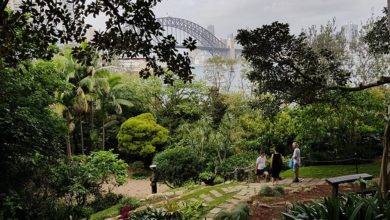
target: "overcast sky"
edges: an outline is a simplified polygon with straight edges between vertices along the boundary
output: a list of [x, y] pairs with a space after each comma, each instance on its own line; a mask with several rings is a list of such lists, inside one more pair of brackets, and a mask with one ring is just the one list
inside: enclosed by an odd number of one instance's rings
[[186, 19], [194, 22], [206, 28], [210, 24], [215, 25], [215, 33], [217, 37], [224, 38], [231, 33], [236, 33], [237, 29], [244, 28], [253, 28], [260, 27], [264, 24], [268, 24], [276, 20], [289, 23], [291, 28], [294, 33], [298, 33], [303, 28], [313, 25], [318, 25], [323, 24], [335, 17], [338, 26], [348, 23], [360, 24], [368, 19], [373, 13], [375, 17], [382, 16], [382, 10], [387, 4], [387, 0], [164, 0], [155, 7], [154, 11], [157, 17], [163, 17], [168, 16]]

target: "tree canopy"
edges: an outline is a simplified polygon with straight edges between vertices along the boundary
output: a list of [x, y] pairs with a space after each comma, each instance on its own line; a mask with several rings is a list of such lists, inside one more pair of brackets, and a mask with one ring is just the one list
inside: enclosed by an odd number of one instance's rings
[[[57, 43], [69, 43], [76, 44], [72, 52], [79, 62], [88, 66], [92, 64], [97, 51], [106, 61], [110, 61], [113, 56], [124, 56], [129, 58], [144, 57], [147, 62], [146, 67], [140, 72], [143, 77], [148, 77], [152, 74], [159, 75], [164, 75], [163, 69], [157, 62], [166, 63], [168, 69], [172, 71], [181, 79], [188, 81], [192, 80], [189, 53], [179, 54], [175, 48], [176, 40], [171, 36], [163, 37], [163, 29], [156, 19], [152, 9], [160, 0], [150, 0], [136, 1], [120, 0], [116, 1], [102, 0], [88, 2], [84, 0], [65, 1], [49, 0], [25, 0], [17, 10], [13, 11], [7, 8], [8, 0], [0, 2], [0, 65], [5, 66], [17, 66], [21, 60], [28, 60], [36, 58], [49, 59], [59, 51], [55, 49]], [[102, 14], [106, 15], [105, 28], [94, 33], [94, 38], [86, 44], [86, 32], [91, 26], [85, 19], [94, 18]], [[182, 43], [189, 49], [195, 49], [195, 40], [188, 38]], [[174, 75], [165, 75], [165, 82], [172, 82]]]

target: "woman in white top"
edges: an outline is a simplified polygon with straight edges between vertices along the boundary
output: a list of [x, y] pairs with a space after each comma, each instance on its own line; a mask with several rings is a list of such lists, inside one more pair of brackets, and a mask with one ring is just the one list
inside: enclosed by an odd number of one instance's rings
[[295, 178], [294, 178], [293, 182], [300, 182], [299, 177], [299, 167], [301, 166], [301, 162], [300, 151], [299, 146], [297, 142], [293, 142], [292, 146], [294, 150], [293, 154], [292, 159], [294, 163], [293, 169], [294, 169]]
[[267, 162], [266, 154], [262, 151], [261, 151], [259, 156], [256, 161], [256, 170], [255, 172], [257, 177], [257, 181], [260, 182], [260, 178], [263, 177], [265, 177], [265, 179], [268, 179], [268, 175], [269, 175], [268, 171], [266, 169], [266, 160]]

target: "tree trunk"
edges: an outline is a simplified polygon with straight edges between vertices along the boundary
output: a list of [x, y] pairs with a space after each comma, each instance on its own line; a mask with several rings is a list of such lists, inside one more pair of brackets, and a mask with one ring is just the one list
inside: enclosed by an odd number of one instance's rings
[[[382, 157], [382, 161], [380, 175], [380, 186], [381, 190], [386, 196], [389, 190], [389, 177], [390, 179], [389, 170], [389, 161], [390, 137], [390, 118], [387, 119], [387, 124], [385, 129], [384, 138], [384, 145]], [[389, 113], [390, 113], [390, 105], [389, 103], [388, 109]], [[388, 113], [388, 118], [390, 115], [390, 114], [389, 115]]]
[[103, 118], [102, 129], [102, 149], [105, 150], [105, 131], [104, 120]]
[[[387, 124], [385, 129], [384, 140], [384, 147], [382, 157], [382, 161], [380, 173], [380, 186], [381, 190], [385, 196], [388, 194], [389, 188], [389, 177], [390, 179], [389, 170], [389, 158], [390, 138], [390, 104], [388, 104]], [[387, 6], [388, 11], [387, 16], [388, 28], [390, 32], [390, 0], [387, 0]]]
[[67, 156], [70, 158], [72, 154], [71, 151], [70, 136], [70, 132], [68, 128], [67, 133], [66, 140], [67, 152]]
[[82, 153], [84, 156], [85, 152], [84, 143], [83, 126], [83, 122], [84, 121], [80, 120], [80, 128], [81, 142], [81, 147]]

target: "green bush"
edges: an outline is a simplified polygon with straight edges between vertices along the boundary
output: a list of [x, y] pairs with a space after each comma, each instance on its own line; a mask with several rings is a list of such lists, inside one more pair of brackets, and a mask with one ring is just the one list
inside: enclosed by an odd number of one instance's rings
[[263, 186], [260, 190], [259, 195], [262, 196], [273, 196], [274, 194], [274, 193], [273, 189], [269, 186]]
[[95, 212], [97, 212], [108, 208], [119, 203], [123, 196], [112, 193], [108, 193], [108, 194], [101, 196], [97, 196], [93, 202], [89, 204], [90, 207], [94, 209]]
[[165, 211], [161, 209], [152, 208], [148, 207], [147, 209], [140, 211], [139, 211], [132, 213], [128, 219], [129, 220], [134, 220], [147, 219], [160, 220], [164, 220], [168, 219], [166, 218], [167, 216]]
[[214, 217], [214, 220], [248, 220], [249, 218], [249, 212], [250, 210], [248, 206], [249, 205], [239, 204], [232, 212], [224, 211], [221, 212]]
[[216, 177], [214, 173], [207, 171], [203, 172], [199, 174], [199, 179], [204, 182], [204, 183], [208, 185], [211, 185], [215, 182], [213, 182], [215, 178]]
[[136, 161], [131, 164], [132, 173], [131, 176], [132, 179], [145, 179], [149, 178], [151, 174], [150, 170], [145, 169], [144, 164], [144, 162], [140, 161]]
[[272, 187], [268, 186], [263, 186], [260, 190], [259, 195], [262, 196], [268, 196], [268, 197], [284, 195], [285, 193], [284, 188], [281, 186]]
[[224, 183], [224, 178], [220, 176], [216, 176], [213, 182], [215, 184], [219, 184]]
[[273, 189], [274, 192], [278, 192], [280, 195], [284, 195], [285, 193], [285, 191], [283, 187], [281, 186], [275, 186]]
[[248, 205], [240, 204], [233, 210], [232, 215], [232, 219], [235, 220], [248, 220], [249, 218], [249, 213], [250, 209], [249, 209]]
[[184, 205], [180, 207], [180, 211], [182, 216], [182, 219], [200, 219], [200, 215], [202, 214], [203, 202], [202, 200], [198, 201], [192, 201], [184, 203]]
[[143, 170], [145, 169], [144, 162], [142, 161], [136, 161], [132, 163], [130, 167], [131, 167], [133, 171]]
[[118, 142], [118, 148], [120, 152], [125, 154], [138, 156], [145, 157], [153, 154], [156, 152], [157, 148], [162, 146], [167, 140], [169, 135], [169, 131], [165, 128], [158, 124], [156, 118], [150, 113], [146, 113], [130, 118], [121, 125], [120, 130], [117, 136]]
[[154, 162], [157, 166], [157, 171], [158, 179], [169, 183], [176, 187], [177, 186], [181, 186], [187, 181], [192, 180], [196, 180], [200, 171], [202, 167], [202, 164], [199, 157], [192, 149], [183, 147], [174, 147], [157, 154], [154, 159]]
[[234, 177], [233, 173], [236, 168], [245, 168], [247, 167], [255, 164], [257, 156], [257, 153], [252, 152], [254, 153], [243, 153], [234, 155], [230, 157], [223, 161], [221, 165], [219, 166], [217, 170], [217, 174], [221, 175], [223, 178], [227, 179], [231, 179]]

